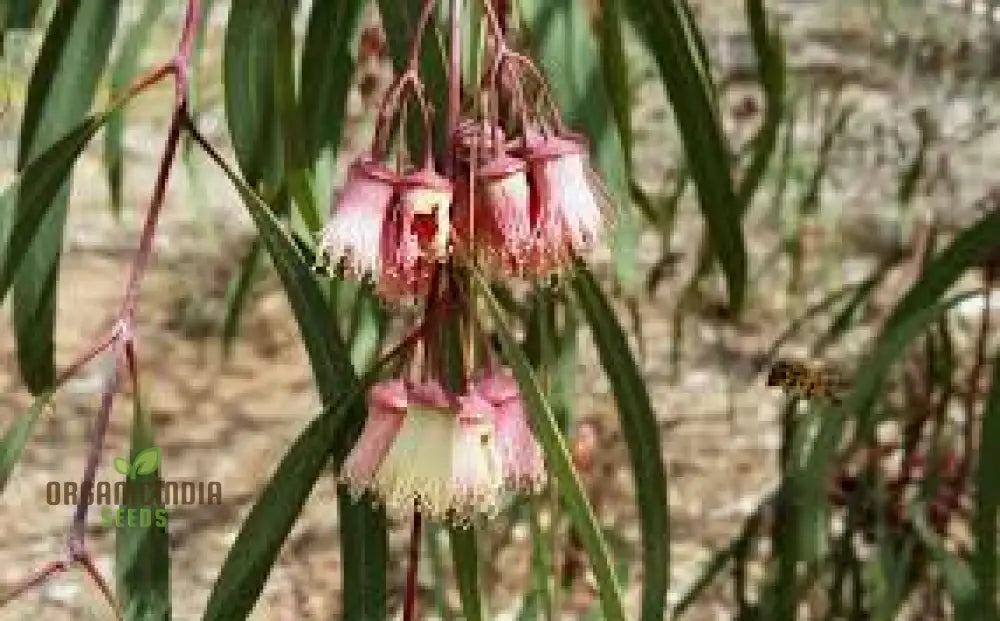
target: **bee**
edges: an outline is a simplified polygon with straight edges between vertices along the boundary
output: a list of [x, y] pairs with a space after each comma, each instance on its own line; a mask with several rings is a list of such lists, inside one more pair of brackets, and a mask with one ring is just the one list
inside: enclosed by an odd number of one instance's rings
[[838, 406], [841, 402], [841, 393], [848, 385], [839, 373], [829, 368], [817, 366], [803, 361], [785, 360], [778, 360], [772, 367], [767, 377], [766, 383], [767, 387], [779, 387], [793, 397], [806, 399], [819, 398], [826, 399]]

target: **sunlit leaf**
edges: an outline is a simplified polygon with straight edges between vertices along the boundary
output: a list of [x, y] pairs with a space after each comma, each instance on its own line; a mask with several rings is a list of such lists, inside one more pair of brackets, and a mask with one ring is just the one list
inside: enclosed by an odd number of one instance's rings
[[665, 469], [661, 453], [659, 429], [648, 392], [639, 369], [630, 351], [624, 332], [618, 323], [613, 310], [585, 265], [578, 262], [573, 279], [574, 290], [590, 325], [603, 367], [610, 381], [617, 405], [619, 419], [628, 450], [633, 473], [642, 532], [643, 568], [643, 592], [642, 619], [663, 619], [669, 576], [669, 536], [670, 530]]
[[52, 398], [52, 393], [48, 392], [38, 396], [30, 407], [15, 418], [4, 434], [0, 443], [0, 495], [4, 490], [12, 472], [21, 457], [28, 440], [40, 415]]
[[[117, 93], [125, 89], [136, 75], [153, 26], [167, 4], [161, 0], [146, 0], [138, 19], [131, 27], [120, 47], [112, 67], [110, 88], [112, 92]], [[108, 179], [113, 213], [120, 213], [122, 206], [122, 189], [124, 174], [123, 142], [125, 113], [120, 110], [112, 113], [108, 118], [104, 133], [104, 144], [103, 157]]]
[[238, 163], [249, 185], [259, 190], [263, 188], [266, 196], [275, 191], [281, 177], [282, 151], [278, 120], [275, 109], [275, 61], [278, 25], [272, 0], [242, 0], [231, 5], [223, 47], [223, 67], [224, 99], [227, 123]]
[[730, 167], [730, 154], [724, 138], [710, 86], [699, 52], [697, 26], [678, 2], [645, 2], [641, 0], [623, 0], [627, 13], [636, 27], [642, 41], [652, 54], [659, 69], [685, 149], [687, 163], [698, 191], [700, 208], [706, 223], [712, 247], [722, 266], [729, 289], [730, 305], [736, 310], [742, 305], [747, 277], [747, 261], [741, 226], [741, 215], [737, 205]]
[[625, 620], [625, 615], [621, 598], [619, 582], [612, 564], [607, 544], [573, 467], [568, 451], [550, 406], [541, 389], [524, 353], [517, 344], [506, 325], [502, 309], [492, 294], [488, 285], [481, 277], [476, 276], [478, 287], [494, 320], [496, 331], [506, 359], [511, 366], [520, 388], [526, 407], [531, 413], [531, 425], [544, 451], [547, 465], [554, 485], [557, 485], [566, 510], [587, 554], [596, 579], [605, 618], [611, 620]]
[[[159, 470], [160, 449], [154, 445], [154, 431], [150, 415], [137, 395], [134, 404], [130, 457], [132, 461], [132, 475], [124, 482], [134, 490], [129, 501], [119, 507], [127, 512], [125, 521], [116, 527], [116, 540], [115, 572], [117, 587], [117, 596], [122, 606], [125, 619], [132, 621], [152, 621], [171, 618], [169, 543], [167, 529], [168, 512], [157, 493], [153, 503], [144, 502], [142, 489], [148, 485], [158, 485], [161, 479]], [[101, 507], [103, 518], [115, 514], [114, 507]], [[129, 513], [136, 517], [134, 524], [129, 518]]]
[[[18, 163], [23, 185], [33, 185], [38, 180], [25, 178], [29, 163], [78, 126], [87, 113], [106, 62], [115, 31], [120, 0], [66, 0], [59, 3], [50, 24], [30, 79], [19, 138]], [[57, 190], [46, 203], [27, 205], [22, 194], [17, 205], [18, 222], [26, 210], [45, 212], [24, 256], [14, 259], [22, 263], [14, 279], [12, 316], [17, 338], [18, 365], [26, 384], [35, 394], [50, 387], [55, 378], [53, 337], [55, 318], [56, 284], [62, 248], [63, 229], [68, 208], [68, 185], [60, 184]]]
[[314, 163], [323, 148], [328, 148], [336, 152], [339, 148], [344, 126], [346, 104], [355, 68], [355, 56], [351, 47], [366, 2], [362, 0], [348, 0], [337, 2], [313, 2], [302, 50], [300, 67], [301, 81], [299, 107], [302, 123], [306, 162]]

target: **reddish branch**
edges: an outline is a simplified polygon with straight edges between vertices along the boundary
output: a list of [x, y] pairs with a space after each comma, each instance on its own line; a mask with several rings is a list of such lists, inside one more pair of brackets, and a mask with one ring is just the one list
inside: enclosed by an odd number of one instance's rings
[[136, 382], [135, 349], [134, 337], [136, 308], [140, 286], [150, 260], [155, 235], [173, 162], [176, 155], [180, 132], [187, 113], [188, 75], [193, 42], [200, 14], [200, 0], [188, 0], [180, 41], [175, 56], [168, 62], [143, 75], [126, 91], [113, 102], [115, 106], [150, 87], [169, 75], [173, 75], [175, 88], [174, 108], [164, 150], [135, 255], [132, 262], [122, 303], [111, 330], [101, 337], [58, 376], [55, 387], [59, 386], [86, 364], [104, 352], [110, 351], [115, 360], [115, 371], [103, 388], [99, 410], [90, 438], [81, 487], [83, 493], [75, 509], [67, 544], [67, 559], [53, 561], [15, 587], [0, 600], [0, 605], [5, 604], [74, 565], [81, 566], [96, 584], [105, 598], [114, 607], [117, 618], [121, 618], [121, 612], [110, 587], [99, 571], [85, 547], [86, 519], [89, 506], [88, 495], [93, 489], [97, 469], [122, 368], [126, 368], [134, 386]]

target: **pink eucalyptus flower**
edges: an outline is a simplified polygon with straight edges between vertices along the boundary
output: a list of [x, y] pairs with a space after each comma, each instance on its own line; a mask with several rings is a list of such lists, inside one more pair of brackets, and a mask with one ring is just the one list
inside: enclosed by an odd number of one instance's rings
[[537, 272], [545, 272], [563, 265], [576, 253], [586, 251], [596, 242], [604, 225], [604, 218], [597, 198], [588, 178], [589, 171], [585, 146], [578, 140], [560, 137], [534, 138], [525, 150], [525, 158], [528, 162], [532, 194], [531, 215], [536, 237], [532, 263]]
[[491, 406], [486, 402], [458, 398], [462, 406], [456, 407], [453, 398], [436, 382], [426, 382], [410, 389], [407, 411], [402, 426], [376, 472], [372, 490], [394, 513], [407, 514], [416, 508], [431, 519], [446, 518], [462, 524], [474, 515], [493, 513], [497, 507], [503, 483], [499, 459], [494, 443]]
[[379, 275], [382, 261], [381, 242], [384, 221], [395, 191], [396, 174], [375, 161], [361, 159], [353, 162], [349, 170], [347, 180], [322, 235], [321, 248], [326, 257], [334, 267], [342, 266], [347, 274], [357, 279]]
[[383, 228], [382, 243], [383, 262], [379, 290], [388, 297], [401, 297], [426, 294], [434, 264], [446, 258], [449, 251], [450, 213], [453, 191], [452, 182], [429, 169], [422, 169], [408, 174], [401, 179], [399, 198]]
[[402, 379], [392, 379], [373, 385], [368, 394], [368, 414], [362, 431], [355, 445], [345, 460], [341, 469], [341, 481], [347, 485], [352, 495], [356, 498], [372, 486], [375, 473], [394, 439], [402, 426], [408, 402], [406, 387]]
[[520, 491], [535, 492], [541, 489], [545, 484], [546, 474], [542, 450], [534, 437], [528, 424], [519, 390], [515, 380], [509, 373], [502, 369], [489, 374], [479, 381], [476, 387], [477, 392], [493, 405], [495, 414], [496, 442], [503, 470], [505, 483], [509, 489]]
[[[499, 156], [488, 160], [476, 174], [476, 194], [470, 196], [467, 177], [460, 177], [456, 184], [456, 199], [453, 217], [457, 245], [463, 252], [476, 254], [488, 268], [501, 276], [521, 276], [532, 249], [533, 239], [530, 215], [530, 193], [525, 162], [508, 156]], [[474, 206], [470, 209], [470, 199]]]

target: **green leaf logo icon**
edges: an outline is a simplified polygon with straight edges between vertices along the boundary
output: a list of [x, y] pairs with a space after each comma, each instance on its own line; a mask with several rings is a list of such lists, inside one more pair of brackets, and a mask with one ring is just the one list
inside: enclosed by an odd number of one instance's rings
[[134, 479], [137, 476], [151, 474], [156, 471], [160, 463], [161, 455], [161, 450], [157, 447], [150, 447], [140, 452], [135, 458], [131, 466], [130, 477]]
[[130, 465], [128, 461], [120, 457], [116, 457], [113, 462], [114, 469], [118, 472], [123, 475], [128, 476], [130, 471]]

